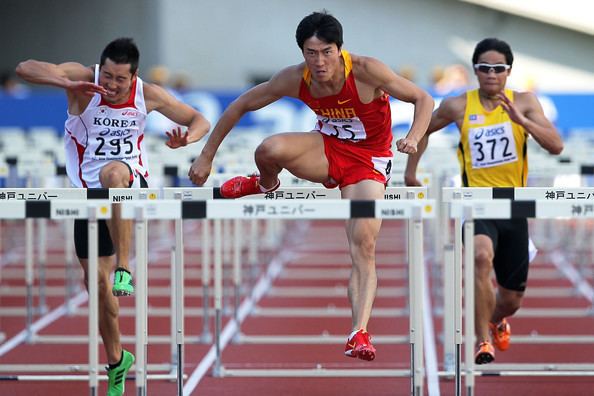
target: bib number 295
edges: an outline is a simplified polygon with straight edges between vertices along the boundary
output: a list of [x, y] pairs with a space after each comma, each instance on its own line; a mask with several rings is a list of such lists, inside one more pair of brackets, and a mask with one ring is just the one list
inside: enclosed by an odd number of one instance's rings
[[95, 151], [95, 156], [105, 156], [109, 153], [111, 155], [116, 156], [121, 154], [122, 150], [126, 150], [122, 153], [126, 155], [133, 153], [133, 145], [131, 141], [132, 137], [128, 136], [123, 138], [116, 138], [107, 140], [102, 137], [97, 137], [98, 145]]

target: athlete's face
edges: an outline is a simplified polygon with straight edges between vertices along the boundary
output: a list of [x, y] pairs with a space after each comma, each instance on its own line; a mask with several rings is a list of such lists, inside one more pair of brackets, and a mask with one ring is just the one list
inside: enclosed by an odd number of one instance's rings
[[132, 74], [130, 71], [130, 64], [116, 64], [108, 58], [100, 69], [99, 84], [109, 91], [109, 95], [103, 95], [104, 100], [113, 104], [118, 104], [125, 103], [128, 99], [130, 94], [130, 90], [133, 82], [136, 77], [136, 73]]
[[[495, 68], [490, 68], [487, 72], [475, 69], [474, 72], [478, 79], [480, 90], [484, 92], [487, 96], [492, 96], [502, 91], [505, 87], [507, 79], [511, 71], [511, 68], [501, 72], [497, 73]], [[493, 50], [482, 53], [478, 58], [477, 64], [498, 65], [503, 65], [507, 64], [505, 55], [496, 51]]]
[[337, 45], [333, 43], [332, 44], [325, 42], [314, 36], [304, 41], [303, 54], [305, 62], [311, 72], [313, 80], [320, 82], [326, 82], [332, 80], [336, 73], [341, 73], [341, 54]]

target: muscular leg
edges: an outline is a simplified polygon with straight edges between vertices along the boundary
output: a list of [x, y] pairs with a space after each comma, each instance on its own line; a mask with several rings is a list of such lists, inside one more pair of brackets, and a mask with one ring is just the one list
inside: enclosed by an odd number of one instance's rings
[[[256, 163], [260, 172], [260, 184], [265, 188], [271, 188], [277, 183], [278, 175], [284, 168], [297, 177], [314, 182], [323, 183], [328, 181], [328, 161], [325, 155], [323, 137], [318, 133], [306, 132], [308, 133], [287, 133], [275, 135], [267, 138], [260, 144], [255, 153]], [[353, 330], [366, 329], [375, 296], [377, 285], [377, 278], [375, 268], [375, 246], [381, 223], [380, 219], [354, 219], [347, 221], [346, 228], [352, 261], [352, 271], [349, 283], [349, 297], [352, 307]], [[385, 189], [383, 184], [370, 180], [365, 180], [356, 184], [347, 186], [341, 190], [344, 199], [382, 199]]]
[[[351, 219], [346, 221], [346, 229], [352, 262], [352, 270], [349, 282], [348, 293], [352, 311], [352, 330], [366, 329], [370, 316], [377, 289], [377, 278], [375, 262], [375, 250], [377, 238], [381, 225], [381, 219]], [[385, 188], [381, 183], [370, 180], [365, 180], [356, 184], [347, 186], [342, 189], [342, 198], [366, 200], [382, 199]]]
[[[107, 223], [116, 252], [117, 266], [125, 269], [129, 272], [129, 253], [132, 230], [132, 220], [121, 220], [121, 204], [112, 204], [112, 217]], [[99, 176], [101, 184], [104, 188], [125, 188], [129, 187], [130, 177], [130, 172], [128, 168], [124, 163], [117, 161], [112, 161], [102, 168]]]
[[[109, 364], [115, 364], [120, 360], [122, 352], [118, 319], [119, 305], [117, 298], [113, 296], [111, 288], [110, 275], [114, 267], [114, 255], [107, 257], [99, 257], [98, 280], [98, 285], [99, 325], [99, 330], [102, 337]], [[88, 259], [80, 259], [81, 266], [83, 267], [85, 285], [88, 291]]]
[[520, 308], [522, 301], [524, 293], [519, 291], [507, 289], [499, 285], [496, 298], [495, 308], [491, 318], [491, 323], [499, 323], [503, 318], [511, 316]]
[[271, 136], [265, 139], [257, 148], [255, 154], [255, 159], [260, 175], [260, 185], [265, 188], [271, 188], [275, 186], [280, 172], [285, 169], [297, 177], [314, 182], [322, 183], [328, 181], [328, 162], [325, 155], [323, 138], [320, 133], [310, 132], [300, 133], [284, 133]]
[[476, 235], [474, 238], [475, 254], [475, 331], [478, 343], [490, 339], [489, 334], [489, 324], [495, 308], [495, 293], [491, 277], [493, 266], [493, 257], [494, 259], [493, 245], [491, 239], [485, 235]]

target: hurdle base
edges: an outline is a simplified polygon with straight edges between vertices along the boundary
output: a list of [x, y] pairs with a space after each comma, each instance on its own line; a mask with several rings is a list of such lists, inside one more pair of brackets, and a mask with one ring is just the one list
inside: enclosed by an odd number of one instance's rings
[[283, 369], [229, 369], [221, 366], [218, 373], [218, 377], [349, 377], [410, 377], [410, 370], [400, 369], [330, 369], [324, 368], [318, 365], [318, 367], [309, 369], [293, 369], [289, 368]]

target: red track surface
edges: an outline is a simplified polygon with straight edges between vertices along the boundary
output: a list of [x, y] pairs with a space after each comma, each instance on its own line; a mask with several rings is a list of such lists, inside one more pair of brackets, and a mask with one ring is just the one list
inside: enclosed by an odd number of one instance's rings
[[[319, 366], [330, 369], [409, 369], [409, 344], [375, 343], [378, 350], [376, 361], [364, 362], [343, 356], [344, 341], [350, 330], [350, 315], [337, 315], [335, 311], [349, 308], [345, 291], [350, 267], [342, 222], [314, 222], [304, 235], [291, 227], [282, 249], [295, 253], [294, 259], [288, 262], [268, 293], [256, 305], [262, 309], [293, 308], [328, 309], [327, 314], [317, 317], [309, 317], [287, 313], [283, 316], [250, 315], [241, 325], [242, 334], [250, 336], [307, 335], [315, 342], [322, 334], [340, 337], [339, 343], [284, 344], [229, 344], [222, 352], [222, 363], [225, 369], [312, 369]], [[199, 382], [192, 395], [403, 395], [409, 393], [410, 383], [409, 378], [329, 378], [325, 377], [277, 378], [213, 377], [211, 370]], [[372, 336], [408, 335], [408, 316], [378, 315], [386, 309], [402, 309], [407, 307], [406, 297], [398, 295], [382, 295], [406, 287], [404, 252], [405, 242], [402, 223], [385, 222], [378, 248], [379, 291], [369, 328]], [[590, 377], [476, 377], [475, 395], [594, 395], [594, 380]], [[594, 345], [565, 344], [547, 345], [515, 343], [506, 353], [497, 352], [496, 363], [593, 363]], [[62, 345], [34, 343], [20, 345], [0, 357], [0, 364], [84, 364], [87, 360], [87, 344]], [[561, 274], [541, 280], [540, 274], [556, 273], [553, 267], [542, 253], [533, 266], [524, 308], [587, 308], [591, 304], [577, 294], [567, 297], [530, 297], [530, 290], [542, 287], [570, 287], [570, 283]], [[519, 335], [594, 334], [594, 317], [554, 319], [522, 316], [521, 312], [511, 320], [513, 332]], [[85, 395], [89, 393], [87, 382], [46, 382], [0, 381], [0, 395]], [[170, 307], [168, 296], [150, 296], [152, 289], [169, 286], [168, 279], [159, 278], [169, 267], [167, 248], [151, 254], [149, 300], [150, 307]], [[1, 308], [25, 306], [23, 294], [6, 292], [7, 288], [24, 285], [18, 269], [23, 267], [22, 261], [2, 267], [0, 304]], [[78, 314], [73, 316], [63, 316], [40, 331], [39, 335], [87, 335], [87, 316]], [[200, 287], [197, 231], [193, 229], [186, 234], [187, 260], [186, 289]], [[60, 233], [56, 231], [50, 244], [54, 250], [50, 257], [48, 286], [63, 286], [63, 269]], [[210, 348], [212, 344], [186, 343], [184, 351], [185, 373], [190, 376]], [[8, 340], [24, 329], [24, 316], [0, 316], [0, 329]], [[170, 346], [166, 344], [148, 345], [148, 364], [166, 364], [171, 362]], [[281, 296], [275, 293], [297, 287], [319, 287], [337, 293], [296, 297]], [[148, 395], [176, 395], [176, 383], [165, 381], [148, 381]], [[169, 318], [165, 316], [149, 316], [149, 336], [169, 334]], [[12, 226], [10, 234], [3, 233], [3, 258], [15, 248], [21, 228]], [[186, 337], [200, 336], [203, 324], [199, 316], [187, 315], [185, 325]], [[440, 370], [443, 360], [439, 336], [443, 326], [441, 315], [433, 315]], [[134, 335], [134, 317], [124, 315], [120, 320], [123, 335]], [[193, 296], [185, 296], [186, 309], [203, 307], [198, 290]], [[453, 395], [454, 381], [442, 378], [439, 383], [441, 395]], [[62, 296], [47, 298], [50, 311], [65, 302]], [[126, 395], [136, 394], [135, 381], [128, 380]], [[133, 307], [134, 298], [122, 298], [122, 308]], [[260, 255], [263, 269], [274, 253]], [[254, 280], [244, 284], [244, 294], [251, 292]], [[438, 290], [440, 279], [431, 279], [431, 290]], [[434, 308], [442, 304], [434, 292], [431, 304]], [[105, 382], [101, 382], [99, 394], [105, 394]], [[105, 362], [101, 346], [100, 362]], [[222, 326], [230, 322], [227, 314]], [[79, 280], [81, 272], [77, 269], [75, 276]], [[135, 345], [126, 345], [132, 352]]]

